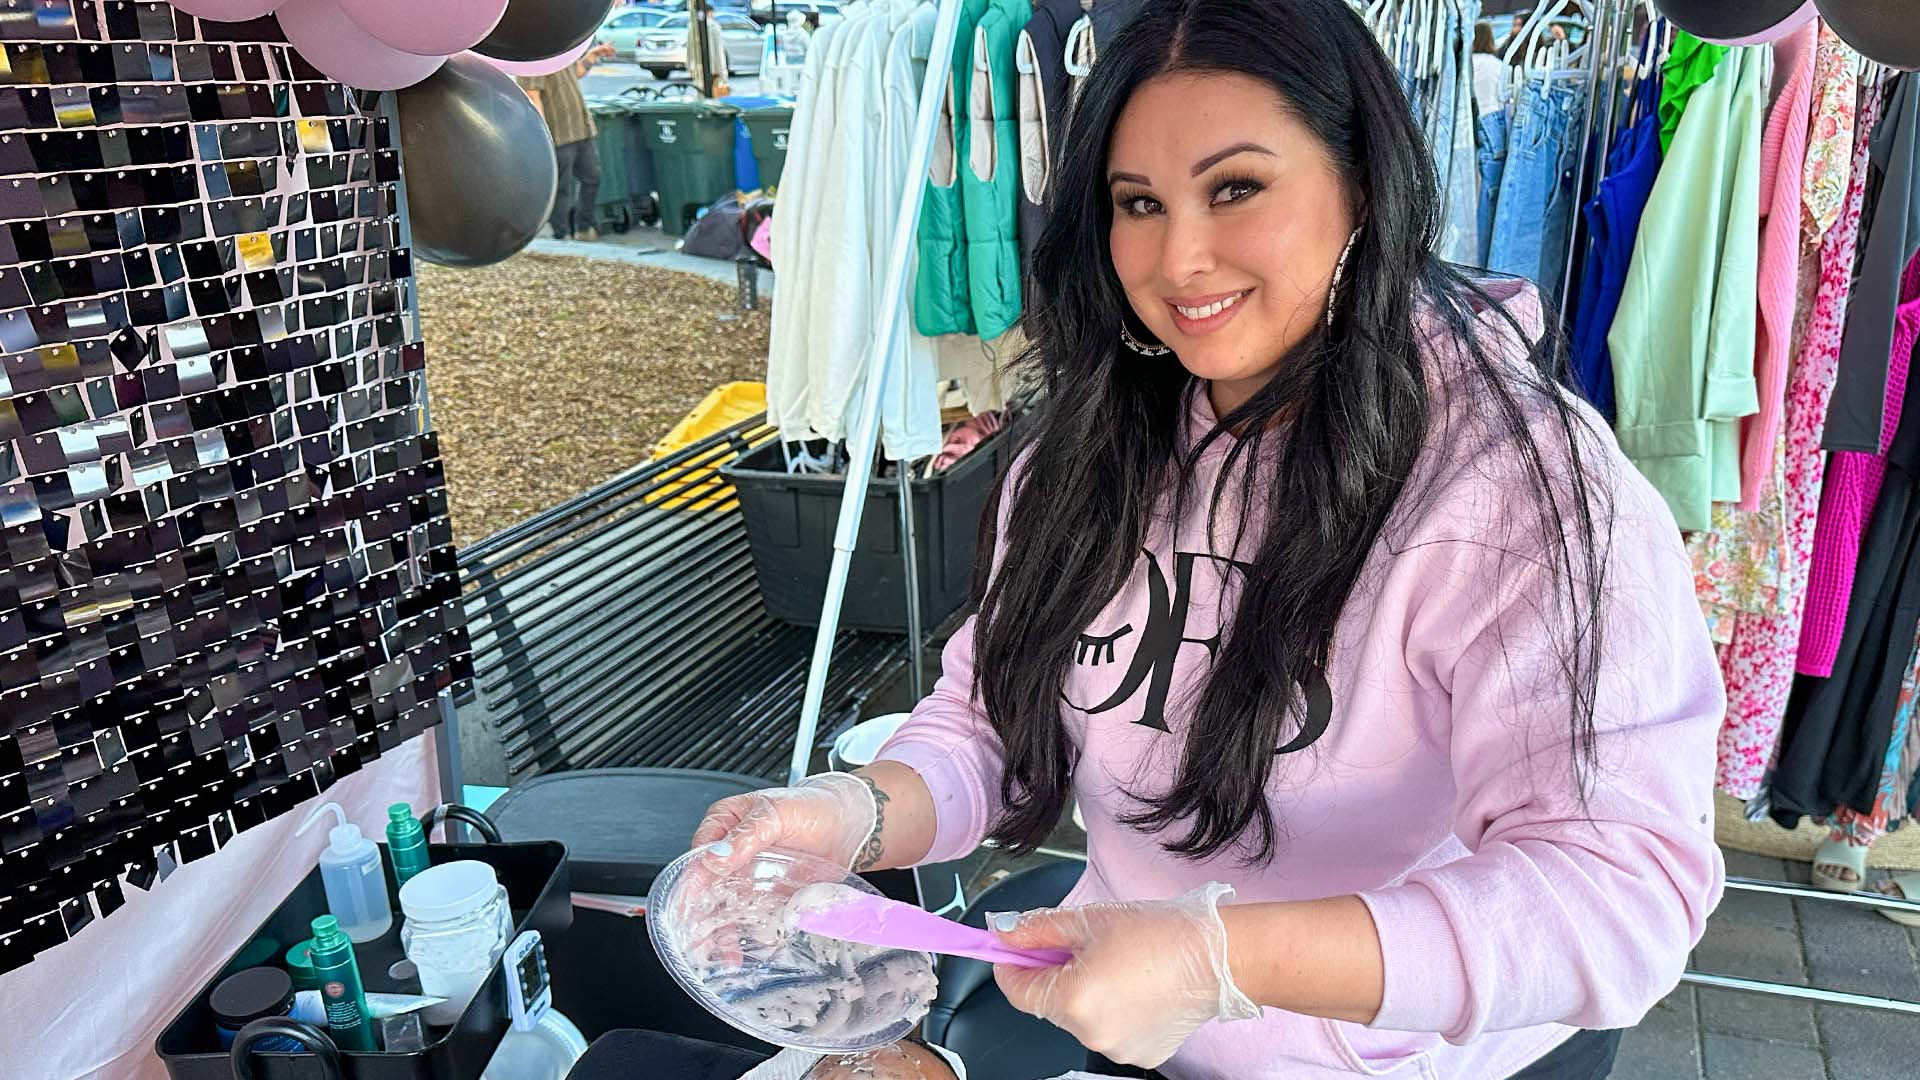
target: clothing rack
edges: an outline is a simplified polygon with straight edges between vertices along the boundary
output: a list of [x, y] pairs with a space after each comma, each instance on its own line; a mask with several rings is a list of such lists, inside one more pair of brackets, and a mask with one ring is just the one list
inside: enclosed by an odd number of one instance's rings
[[[1576, 188], [1578, 205], [1582, 207], [1606, 172], [1607, 151], [1614, 139], [1619, 104], [1626, 86], [1626, 61], [1636, 59], [1636, 77], [1645, 77], [1637, 70], [1642, 54], [1635, 44], [1636, 7], [1646, 11], [1651, 35], [1657, 13], [1645, 0], [1597, 0], [1589, 64], [1595, 105], [1604, 106], [1598, 164], [1593, 161], [1594, 108], [1590, 108], [1583, 134]], [[1882, 1011], [1920, 1017], [1920, 1002], [1763, 980], [1726, 976], [1690, 969], [1682, 975], [1683, 984], [1826, 1004]], [[1920, 912], [1920, 900], [1902, 900], [1866, 891], [1849, 894], [1834, 893], [1799, 884], [1729, 876], [1725, 886], [1731, 891], [1862, 906], [1882, 910]], [[1567, 254], [1567, 285], [1587, 241], [1582, 216], [1577, 214]], [[1567, 294], [1563, 287], [1560, 310], [1567, 310]]]
[[[851, 566], [879, 440], [881, 401], [899, 349], [899, 317], [903, 308], [942, 98], [950, 81], [961, 0], [938, 0], [933, 41], [916, 109], [907, 173], [910, 179], [897, 213], [889, 246], [885, 286], [875, 314], [873, 341], [861, 390], [861, 405], [848, 446], [849, 461], [840, 507], [826, 589], [789, 770], [789, 784], [797, 784], [808, 775]], [[909, 622], [909, 672], [916, 698], [922, 695], [920, 619], [910, 476], [904, 465], [897, 469]]]

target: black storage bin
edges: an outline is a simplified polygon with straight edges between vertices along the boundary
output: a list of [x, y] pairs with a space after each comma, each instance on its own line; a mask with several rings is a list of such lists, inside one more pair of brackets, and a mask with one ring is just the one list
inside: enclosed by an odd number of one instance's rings
[[[551, 773], [521, 782], [499, 797], [488, 810], [506, 840], [555, 839], [568, 847], [572, 887], [581, 892], [644, 897], [660, 870], [686, 851], [707, 807], [718, 800], [770, 786], [763, 778], [714, 771], [643, 768], [603, 768]], [[566, 1015], [590, 1041], [610, 1030], [639, 1027], [763, 1051], [777, 1050], [721, 1022], [685, 994], [660, 965], [644, 920], [582, 907], [574, 912], [574, 925], [567, 938], [547, 946], [556, 1009]]]
[[[453, 1028], [428, 1027], [433, 1042], [424, 1050], [408, 1053], [341, 1053], [346, 1080], [474, 1080], [485, 1068], [510, 1024], [504, 973], [497, 966]], [[272, 938], [285, 948], [311, 936], [310, 920], [327, 913], [324, 889], [317, 865], [213, 980], [199, 990], [156, 1040], [155, 1048], [173, 1080], [234, 1080], [228, 1053], [219, 1048], [207, 999], [210, 991], [261, 938]], [[492, 864], [506, 889], [516, 933], [538, 929], [549, 952], [566, 937], [573, 915], [565, 845], [549, 840], [517, 843], [429, 845], [434, 865], [468, 858]], [[394, 992], [388, 968], [405, 956], [398, 940], [402, 919], [391, 874], [391, 862], [381, 844], [395, 918], [393, 927], [379, 940], [353, 946], [367, 992]], [[312, 1054], [258, 1053], [253, 1060], [257, 1080], [307, 1080], [320, 1075]]]
[[[763, 603], [772, 616], [797, 625], [818, 626], [844, 486], [842, 475], [788, 474], [779, 441], [760, 448], [720, 471], [736, 487]], [[972, 453], [945, 472], [926, 480], [912, 479], [922, 627], [929, 632], [959, 610], [968, 599], [979, 524], [1014, 445], [1008, 428], [981, 442]], [[841, 613], [843, 628], [904, 634], [908, 628], [901, 552], [897, 480], [877, 477], [871, 481]]]

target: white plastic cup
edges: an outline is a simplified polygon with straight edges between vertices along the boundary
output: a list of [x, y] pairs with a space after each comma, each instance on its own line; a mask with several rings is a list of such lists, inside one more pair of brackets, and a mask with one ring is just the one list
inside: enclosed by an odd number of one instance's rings
[[867, 720], [853, 726], [836, 738], [829, 754], [829, 766], [836, 771], [847, 771], [871, 764], [887, 741], [910, 717], [911, 713], [891, 713]]

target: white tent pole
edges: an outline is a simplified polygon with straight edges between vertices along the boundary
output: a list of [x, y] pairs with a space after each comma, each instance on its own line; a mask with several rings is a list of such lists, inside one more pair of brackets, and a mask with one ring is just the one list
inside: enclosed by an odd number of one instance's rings
[[905, 190], [893, 228], [886, 278], [878, 309], [856, 425], [848, 448], [849, 462], [837, 526], [834, 548], [789, 774], [789, 784], [796, 784], [808, 774], [828, 677], [850, 565], [866, 501], [879, 432], [881, 395], [899, 349], [898, 332], [935, 133], [943, 98], [949, 84], [961, 0], [940, 0], [927, 69], [917, 108]]

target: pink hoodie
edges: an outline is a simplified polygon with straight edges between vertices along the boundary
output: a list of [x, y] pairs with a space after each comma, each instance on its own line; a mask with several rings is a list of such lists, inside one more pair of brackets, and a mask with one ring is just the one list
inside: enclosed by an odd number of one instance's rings
[[[1693, 597], [1689, 562], [1664, 500], [1632, 470], [1590, 409], [1596, 471], [1613, 504], [1603, 663], [1595, 720], [1598, 763], [1584, 807], [1575, 790], [1544, 566], [1499, 546], [1526, 547], [1528, 520], [1515, 516], [1522, 479], [1475, 396], [1445, 394], [1459, 369], [1436, 354], [1435, 434], [1340, 620], [1328, 670], [1333, 723], [1309, 752], [1281, 758], [1268, 792], [1284, 845], [1269, 867], [1243, 868], [1230, 853], [1199, 863], [1180, 861], [1116, 819], [1133, 805], [1123, 792], [1164, 791], [1181, 745], [1156, 724], [1181, 732], [1219, 627], [1223, 558], [1205, 536], [1205, 496], [1180, 521], [1157, 521], [1132, 578], [1093, 627], [1067, 683], [1062, 717], [1079, 752], [1073, 786], [1088, 829], [1089, 866], [1068, 903], [1172, 897], [1214, 879], [1235, 885], [1238, 903], [1360, 894], [1381, 934], [1386, 976], [1384, 1005], [1371, 1028], [1268, 1009], [1260, 1020], [1205, 1025], [1161, 1071], [1175, 1079], [1269, 1080], [1382, 1075], [1496, 1080], [1532, 1063], [1578, 1028], [1629, 1027], [1674, 986], [1720, 895], [1723, 867], [1711, 828], [1715, 736], [1725, 703], [1717, 666]], [[970, 692], [974, 659], [971, 621], [947, 645], [942, 679], [879, 756], [912, 766], [932, 789], [938, 832], [928, 861], [958, 859], [981, 843], [1000, 811], [1001, 746]], [[1479, 317], [1483, 345], [1511, 357], [1524, 349], [1491, 313]], [[1511, 288], [1506, 303], [1533, 335], [1540, 325], [1536, 298]], [[1193, 394], [1189, 422], [1196, 434], [1215, 424], [1206, 393]], [[1219, 473], [1227, 448], [1216, 442], [1199, 467], [1202, 493]]]

